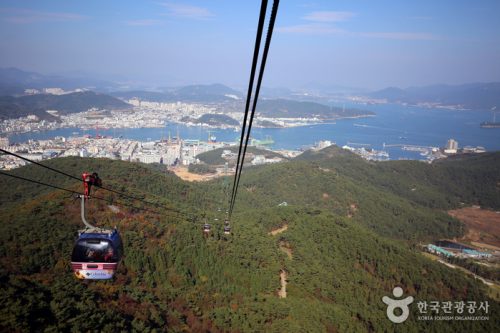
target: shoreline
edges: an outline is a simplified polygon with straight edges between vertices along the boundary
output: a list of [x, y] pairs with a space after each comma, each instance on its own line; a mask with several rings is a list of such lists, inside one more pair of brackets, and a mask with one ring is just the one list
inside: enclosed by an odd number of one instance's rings
[[[272, 127], [270, 126], [261, 126], [255, 125], [254, 128], [269, 129], [282, 129], [302, 127], [332, 124], [336, 124], [337, 120], [366, 118], [376, 116], [376, 114], [372, 114], [368, 115], [364, 115], [334, 118], [324, 119], [324, 121], [306, 123], [301, 123], [296, 125], [290, 124], [283, 126]], [[165, 128], [169, 124], [179, 124], [188, 127], [200, 127], [212, 129], [221, 129], [225, 130], [232, 129], [232, 130], [239, 129], [239, 127], [221, 125], [223, 126], [217, 126], [205, 124], [199, 124], [195, 126], [182, 122], [172, 121], [170, 122], [166, 122], [161, 126], [148, 126], [126, 127], [107, 127], [99, 128], [100, 130], [129, 129], [146, 129]], [[4, 132], [0, 133], [0, 136], [9, 137], [13, 135], [19, 135], [29, 133], [41, 133], [63, 129], [75, 129], [79, 131], [92, 131], [96, 128], [88, 127], [61, 126], [56, 128], [28, 131]]]

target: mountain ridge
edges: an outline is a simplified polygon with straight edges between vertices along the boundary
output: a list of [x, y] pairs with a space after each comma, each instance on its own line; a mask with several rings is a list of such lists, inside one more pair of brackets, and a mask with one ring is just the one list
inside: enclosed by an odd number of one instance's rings
[[0, 119], [5, 119], [22, 117], [33, 114], [42, 119], [49, 119], [54, 120], [54, 117], [46, 113], [47, 110], [56, 110], [61, 114], [66, 114], [86, 111], [91, 108], [108, 109], [126, 109], [132, 106], [114, 97], [107, 95], [90, 91], [76, 92], [62, 95], [40, 94], [15, 97], [11, 96], [0, 96], [0, 107], [3, 111], [0, 115]]
[[67, 90], [72, 90], [80, 88], [92, 88], [93, 90], [106, 91], [118, 85], [110, 81], [88, 78], [83, 77], [77, 78], [55, 75], [46, 75], [31, 71], [26, 71], [13, 67], [7, 68], [0, 68], [0, 95], [22, 95], [25, 89], [37, 89], [57, 87]]
[[500, 105], [500, 82], [489, 82], [487, 83], [471, 83], [459, 85], [449, 85], [441, 84], [417, 87], [411, 87], [404, 89], [393, 87], [386, 88], [369, 94], [371, 98], [384, 99], [391, 103], [399, 103], [418, 104], [431, 103], [442, 106], [454, 106], [469, 109], [490, 110], [494, 107]]
[[212, 103], [217, 102], [232, 101], [242, 99], [242, 93], [219, 83], [213, 83], [215, 84], [201, 85], [190, 85], [174, 88], [170, 88], [162, 92], [141, 90], [121, 91], [111, 93], [111, 95], [124, 99], [131, 99], [136, 98], [153, 102], [210, 102]]

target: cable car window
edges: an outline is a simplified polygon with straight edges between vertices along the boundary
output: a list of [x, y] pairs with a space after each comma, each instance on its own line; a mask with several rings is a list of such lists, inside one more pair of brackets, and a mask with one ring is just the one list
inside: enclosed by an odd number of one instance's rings
[[118, 262], [118, 257], [116, 252], [113, 248], [112, 244], [109, 240], [93, 239], [84, 239], [78, 241], [73, 251], [72, 258], [72, 262]]

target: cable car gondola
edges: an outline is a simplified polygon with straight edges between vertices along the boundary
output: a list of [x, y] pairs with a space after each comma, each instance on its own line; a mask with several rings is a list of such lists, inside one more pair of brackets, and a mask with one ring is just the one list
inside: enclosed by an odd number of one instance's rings
[[229, 220], [227, 219], [225, 219], [224, 224], [224, 234], [229, 235], [231, 232], [231, 228], [229, 222]]
[[85, 229], [79, 231], [78, 238], [75, 243], [71, 258], [71, 263], [73, 271], [76, 277], [80, 279], [91, 279], [96, 280], [111, 279], [116, 271], [119, 263], [123, 254], [123, 248], [122, 241], [117, 229], [104, 229], [95, 227], [89, 224], [85, 218], [85, 200], [89, 199], [92, 185], [101, 186], [101, 181], [96, 173], [92, 174], [84, 173], [82, 176], [84, 184], [84, 195], [80, 195], [81, 203], [81, 218], [86, 227]]
[[76, 277], [80, 279], [111, 279], [114, 275], [123, 253], [123, 248], [121, 238], [117, 230], [113, 229], [114, 230], [95, 228], [87, 228], [79, 232], [79, 236], [74, 246], [71, 259], [71, 265]]

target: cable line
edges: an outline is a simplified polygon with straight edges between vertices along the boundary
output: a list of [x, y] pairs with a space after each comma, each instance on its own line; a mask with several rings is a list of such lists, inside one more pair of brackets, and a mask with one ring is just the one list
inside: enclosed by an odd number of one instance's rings
[[[82, 177], [77, 177], [49, 166], [45, 165], [22, 156], [3, 149], [0, 149], [1, 152], [8, 154], [26, 161], [38, 166], [45, 168], [52, 171], [66, 176], [70, 178], [78, 181], [82, 181]], [[108, 188], [103, 186], [95, 185], [95, 186], [107, 191], [112, 192], [121, 196], [131, 199], [135, 200], [140, 201], [146, 204], [152, 205], [158, 208], [162, 207], [158, 204], [144, 200], [140, 198], [129, 195], [125, 193]]]
[[[15, 175], [1, 171], [0, 170], [0, 174], [6, 176], [26, 181], [37, 184], [68, 192], [79, 195], [83, 195], [83, 193], [73, 190], [46, 183], [31, 179], [20, 176]], [[109, 203], [115, 203], [122, 206], [127, 206], [139, 210], [151, 212], [158, 214], [158, 212], [148, 209], [143, 208], [130, 204], [122, 202], [112, 200], [97, 196], [92, 196], [91, 198], [108, 202]]]
[[[248, 89], [239, 147], [231, 197], [228, 210], [230, 219], [234, 208], [244, 162], [249, 140], [259, 94], [273, 31], [279, 4], [279, 0], [274, 0], [273, 3], [266, 39], [262, 56], [256, 88], [253, 100], [251, 112], [249, 117], [250, 106], [254, 84], [256, 68], [258, 63], [263, 30], [266, 15], [268, 0], [262, 0], [261, 5], [255, 44]], [[82, 181], [82, 178], [69, 174], [65, 172], [29, 159], [25, 157], [0, 148], [0, 152], [10, 155], [78, 181]], [[116, 194], [120, 196], [139, 201], [146, 204], [176, 212], [182, 214], [181, 212], [164, 207], [160, 205], [101, 185], [95, 184], [95, 186], [102, 189]], [[81, 195], [83, 195], [79, 192], [63, 188], [57, 186], [2, 172], [0, 174], [15, 178]], [[130, 204], [120, 203], [122, 205], [145, 211], [157, 212], [151, 210], [140, 208]], [[108, 199], [93, 196], [93, 198], [110, 202]]]
[[[253, 101], [252, 109], [249, 120], [248, 128], [246, 132], [246, 136], [242, 155], [240, 161], [240, 155], [243, 145], [243, 141], [240, 141], [240, 146], [238, 158], [238, 162], [236, 166], [235, 177], [233, 184], [233, 188], [229, 211], [229, 217], [231, 217], [234, 207], [240, 179], [244, 162], [246, 152], [249, 140], [254, 117], [261, 85], [271, 41], [279, 4], [279, 0], [275, 0], [273, 3], [264, 49], [260, 66], [259, 75], [257, 81], [256, 89]], [[249, 87], [253, 87], [253, 77], [255, 68], [252, 67], [252, 70]], [[242, 139], [245, 132], [245, 124], [244, 122], [242, 132]], [[249, 102], [250, 94], [247, 97], [247, 103]], [[263, 5], [265, 1], [267, 7], [267, 1], [263, 0]], [[258, 33], [262, 34], [262, 29]], [[254, 55], [259, 53], [254, 51]], [[248, 109], [244, 111], [247, 113]]]
[[233, 183], [230, 206], [232, 205], [232, 201], [235, 194], [236, 183], [237, 179], [238, 168], [240, 161], [242, 150], [242, 146], [246, 129], [246, 125], [247, 121], [250, 104], [254, 82], [254, 79], [258, 60], [263, 29], [266, 14], [267, 4], [267, 0], [262, 0], [261, 5], [255, 44], [249, 83], [247, 94], [244, 117], [243, 121], [238, 154], [237, 161], [235, 168], [235, 175]]
[[81, 181], [82, 179], [69, 174], [51, 167], [45, 165], [32, 160], [22, 156], [3, 149], [0, 149], [0, 151], [6, 154], [11, 155], [18, 158], [31, 163], [42, 167], [57, 173], [64, 175], [68, 177], [76, 180]]

